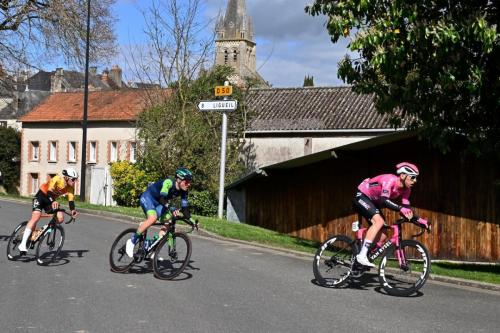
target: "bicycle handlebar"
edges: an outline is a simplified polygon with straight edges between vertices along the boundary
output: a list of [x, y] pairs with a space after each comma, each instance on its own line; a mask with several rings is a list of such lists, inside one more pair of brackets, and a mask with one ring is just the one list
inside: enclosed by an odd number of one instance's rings
[[62, 212], [67, 215], [72, 217], [63, 223], [68, 224], [72, 222], [76, 221], [76, 218], [72, 216], [72, 214], [67, 212], [64, 208], [58, 208], [51, 211], [53, 212], [53, 216], [55, 216], [58, 212]]
[[414, 235], [411, 236], [413, 237], [417, 237], [421, 235], [426, 231], [429, 233], [432, 231], [432, 226], [431, 222], [427, 221], [427, 225], [419, 222], [419, 217], [415, 215], [410, 219], [406, 219], [408, 218], [403, 217], [397, 220], [396, 223], [402, 224], [403, 223], [411, 223], [423, 229], [418, 233]]
[[[187, 232], [190, 233], [196, 229], [197, 230], [199, 230], [199, 222], [196, 218], [193, 223], [190, 219], [188, 219], [182, 216], [177, 216], [179, 217], [172, 217], [172, 222], [180, 221], [181, 221], [191, 226], [191, 230]], [[167, 225], [171, 223], [171, 222], [161, 222], [157, 221], [154, 225]]]

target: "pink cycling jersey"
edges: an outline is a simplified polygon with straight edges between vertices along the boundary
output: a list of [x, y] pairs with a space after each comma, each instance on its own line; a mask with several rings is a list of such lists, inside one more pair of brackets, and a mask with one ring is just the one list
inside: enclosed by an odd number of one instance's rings
[[367, 196], [376, 204], [380, 206], [382, 202], [382, 198], [394, 199], [401, 197], [403, 205], [410, 205], [409, 199], [408, 201], [411, 191], [411, 189], [404, 187], [399, 187], [399, 177], [395, 175], [391, 174], [383, 174], [375, 177], [366, 179], [358, 186], [358, 190]]

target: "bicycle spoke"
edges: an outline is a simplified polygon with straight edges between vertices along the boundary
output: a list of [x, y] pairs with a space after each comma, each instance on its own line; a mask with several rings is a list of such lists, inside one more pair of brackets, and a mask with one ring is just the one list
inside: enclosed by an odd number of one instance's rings
[[[21, 243], [25, 228], [26, 228], [27, 222], [24, 222], [19, 225], [16, 228], [9, 238], [9, 241], [7, 245], [7, 258], [10, 260], [17, 260], [21, 257], [21, 253], [18, 249], [19, 244]], [[30, 245], [28, 242], [28, 246]]]
[[61, 250], [64, 242], [64, 229], [60, 226], [53, 226], [48, 229], [38, 240], [38, 244], [36, 252], [37, 260], [38, 265], [47, 265], [54, 261], [55, 261]]
[[430, 272], [430, 257], [425, 247], [417, 241], [411, 240], [403, 240], [401, 252], [392, 247], [384, 255], [380, 266], [379, 277], [383, 287], [390, 295], [407, 296], [412, 294], [419, 290], [425, 283]]
[[109, 258], [110, 265], [112, 271], [117, 272], [123, 272], [127, 271], [134, 262], [134, 258], [129, 257], [126, 253], [126, 243], [132, 236], [137, 230], [131, 228], [124, 231], [118, 235], [113, 244], [110, 251]]
[[161, 240], [154, 254], [153, 261], [153, 267], [155, 272], [155, 276], [161, 279], [171, 279], [181, 274], [189, 262], [191, 254], [191, 241], [185, 233], [177, 233], [167, 235], [164, 240]]
[[342, 284], [350, 276], [351, 272], [352, 261], [354, 253], [352, 240], [345, 236], [334, 236], [323, 243], [316, 253], [313, 264], [313, 272], [318, 283], [325, 286], [337, 286]]

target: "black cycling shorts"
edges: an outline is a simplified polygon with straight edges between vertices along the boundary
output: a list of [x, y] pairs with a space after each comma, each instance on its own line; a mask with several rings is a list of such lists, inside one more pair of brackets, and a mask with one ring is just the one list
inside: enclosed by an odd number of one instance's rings
[[353, 209], [367, 219], [368, 222], [371, 226], [371, 220], [374, 215], [378, 214], [383, 216], [380, 210], [373, 202], [370, 198], [361, 192], [358, 191], [354, 200], [353, 201]]
[[47, 195], [40, 190], [35, 194], [35, 196], [32, 201], [32, 211], [42, 211], [42, 208], [47, 213], [52, 213], [52, 203], [49, 199]]

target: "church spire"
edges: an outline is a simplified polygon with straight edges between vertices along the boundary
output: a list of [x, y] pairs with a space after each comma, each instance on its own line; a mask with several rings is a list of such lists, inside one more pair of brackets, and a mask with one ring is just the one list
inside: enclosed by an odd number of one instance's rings
[[219, 40], [237, 40], [244, 39], [249, 41], [253, 41], [253, 29], [251, 19], [247, 14], [246, 9], [246, 5], [244, 0], [229, 0], [224, 17], [220, 17], [216, 28]]
[[245, 85], [245, 81], [249, 78], [253, 78], [264, 85], [268, 85], [256, 71], [256, 44], [253, 40], [253, 29], [251, 19], [246, 10], [246, 5], [244, 0], [228, 0], [226, 11], [224, 16], [220, 16], [217, 22], [216, 27], [217, 38], [215, 42], [216, 46], [215, 65], [224, 65], [231, 66], [234, 70], [234, 75], [228, 79], [231, 83], [239, 85]]

